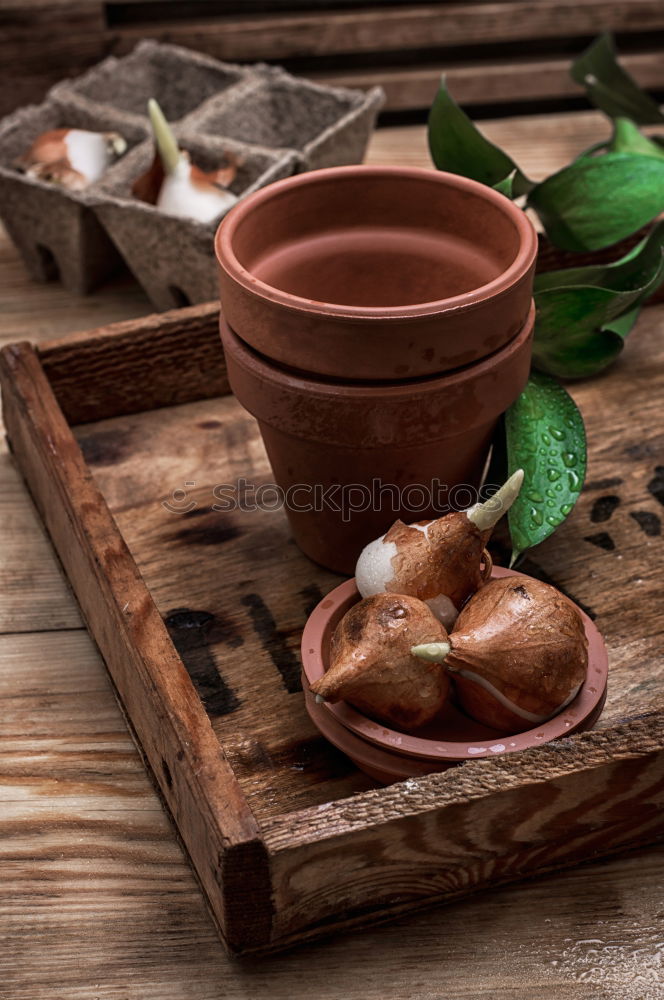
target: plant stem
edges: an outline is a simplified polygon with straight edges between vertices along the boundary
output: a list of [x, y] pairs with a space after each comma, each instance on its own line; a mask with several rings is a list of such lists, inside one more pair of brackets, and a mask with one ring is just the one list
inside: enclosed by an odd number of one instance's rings
[[148, 110], [155, 141], [165, 172], [169, 174], [174, 172], [181, 158], [181, 154], [177, 142], [169, 125], [159, 105], [155, 99], [151, 98], [148, 102]]

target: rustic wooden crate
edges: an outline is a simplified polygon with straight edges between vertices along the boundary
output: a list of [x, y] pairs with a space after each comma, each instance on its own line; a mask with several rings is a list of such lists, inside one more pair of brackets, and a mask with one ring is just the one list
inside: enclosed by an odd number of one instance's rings
[[[531, 874], [655, 840], [664, 834], [664, 667], [660, 653], [661, 509], [664, 493], [658, 396], [664, 382], [661, 345], [651, 311], [647, 331], [609, 375], [574, 390], [587, 419], [591, 448], [590, 479], [573, 518], [525, 564], [523, 570], [553, 581], [588, 609], [607, 638], [612, 660], [607, 706], [596, 730], [519, 754], [466, 763], [445, 772], [380, 789], [314, 731], [303, 706], [297, 645], [307, 612], [339, 579], [309, 563], [292, 544], [281, 512], [211, 511], [212, 486], [244, 478], [259, 485], [271, 477], [255, 423], [229, 393], [217, 331], [217, 307], [212, 304], [120, 324], [34, 348], [24, 342], [4, 349], [0, 364], [5, 420], [11, 446], [109, 670], [121, 703], [190, 856], [222, 937], [234, 954], [278, 949], [338, 928], [360, 925]], [[181, 512], [172, 514], [161, 505], [166, 499]]]
[[384, 86], [388, 109], [426, 108], [431, 104], [441, 71], [446, 71], [453, 93], [463, 104], [531, 103], [580, 95], [580, 90], [568, 76], [569, 61], [599, 32], [609, 30], [618, 33], [624, 65], [645, 88], [664, 90], [663, 40], [664, 8], [659, 0], [506, 0], [495, 2], [365, 0], [361, 5], [344, 0], [200, 0], [187, 3], [169, 0], [0, 0], [0, 62], [11, 84], [0, 88], [0, 114], [42, 96], [45, 89], [67, 73], [76, 73], [110, 53], [127, 54], [142, 37], [173, 42], [231, 61], [263, 60], [286, 65], [292, 71], [328, 83], [356, 87]]

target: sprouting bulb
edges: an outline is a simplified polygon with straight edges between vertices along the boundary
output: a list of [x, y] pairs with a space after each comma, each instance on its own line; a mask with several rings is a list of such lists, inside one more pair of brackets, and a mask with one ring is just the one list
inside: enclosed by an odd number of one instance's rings
[[464, 512], [452, 512], [434, 521], [407, 525], [400, 521], [395, 522], [387, 533], [366, 546], [358, 559], [355, 574], [357, 587], [363, 598], [384, 592], [412, 595], [424, 601], [447, 629], [453, 625], [460, 608], [491, 574], [491, 561], [485, 546], [496, 523], [518, 496], [524, 477], [523, 470], [517, 470], [490, 500], [476, 504]]

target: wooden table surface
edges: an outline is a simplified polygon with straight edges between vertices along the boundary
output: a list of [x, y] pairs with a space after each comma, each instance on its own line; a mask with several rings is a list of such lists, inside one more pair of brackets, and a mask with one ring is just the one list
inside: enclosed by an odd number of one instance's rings
[[[25, 489], [3, 444], [0, 456], [0, 868], [0, 999], [7, 1000], [362, 1000], [380, 1000], [389, 995], [410, 1000], [656, 1000], [664, 996], [664, 847], [655, 847], [490, 892], [379, 928], [349, 934], [267, 959], [239, 962], [226, 958], [190, 870], [128, 734], [98, 654], [89, 637]], [[34, 342], [152, 311], [138, 287], [127, 280], [80, 300], [56, 285], [31, 284], [11, 243], [0, 233], [0, 343], [26, 338]], [[593, 112], [485, 122], [483, 128], [533, 176], [543, 176], [609, 131], [605, 121]], [[372, 140], [368, 161], [429, 165], [423, 127], [381, 129]], [[640, 322], [664, 325], [664, 306], [652, 307]]]

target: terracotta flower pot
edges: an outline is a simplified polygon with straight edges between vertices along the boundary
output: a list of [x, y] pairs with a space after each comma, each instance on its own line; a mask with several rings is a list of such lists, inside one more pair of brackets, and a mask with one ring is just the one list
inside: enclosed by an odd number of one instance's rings
[[497, 418], [523, 390], [529, 371], [535, 307], [517, 336], [494, 354], [460, 371], [406, 382], [366, 384], [307, 378], [266, 359], [246, 345], [221, 318], [221, 332], [231, 386], [239, 401], [257, 418], [276, 481], [284, 492], [286, 510], [297, 545], [313, 560], [340, 573], [352, 573], [360, 551], [367, 542], [383, 533], [398, 516], [408, 522], [438, 516], [449, 502], [454, 506], [470, 506], [476, 498], [467, 489], [450, 494], [448, 488], [464, 485], [478, 488]]
[[391, 381], [441, 373], [473, 363], [505, 346], [527, 322], [538, 239], [525, 213], [490, 188], [463, 177], [420, 168], [353, 166], [314, 171], [277, 182], [241, 201], [220, 224], [216, 239], [222, 302], [228, 324], [251, 347], [275, 361], [304, 372], [346, 379]]

